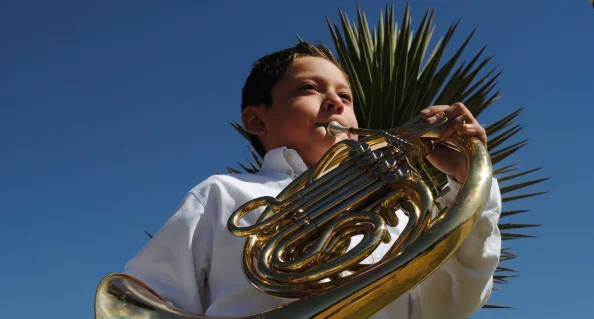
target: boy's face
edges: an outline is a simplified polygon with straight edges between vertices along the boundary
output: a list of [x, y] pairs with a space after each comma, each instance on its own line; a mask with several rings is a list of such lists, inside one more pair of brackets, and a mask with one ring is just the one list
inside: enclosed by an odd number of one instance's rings
[[272, 88], [272, 106], [268, 108], [260, 108], [262, 121], [264, 125], [264, 132], [260, 137], [267, 150], [283, 146], [296, 150], [308, 166], [315, 164], [332, 145], [345, 139], [356, 137], [344, 134], [334, 137], [327, 134], [326, 127], [331, 121], [338, 121], [341, 125], [349, 127], [359, 127], [354, 112], [352, 94], [348, 81], [340, 69], [331, 62], [322, 58], [312, 57], [302, 57], [295, 60], [278, 83]]

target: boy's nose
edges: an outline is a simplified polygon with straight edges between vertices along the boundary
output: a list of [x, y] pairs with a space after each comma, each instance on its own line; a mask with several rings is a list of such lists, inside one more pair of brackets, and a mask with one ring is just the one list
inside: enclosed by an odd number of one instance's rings
[[344, 107], [341, 99], [337, 95], [333, 94], [327, 98], [324, 102], [323, 105], [324, 109], [330, 112], [338, 114], [342, 114]]

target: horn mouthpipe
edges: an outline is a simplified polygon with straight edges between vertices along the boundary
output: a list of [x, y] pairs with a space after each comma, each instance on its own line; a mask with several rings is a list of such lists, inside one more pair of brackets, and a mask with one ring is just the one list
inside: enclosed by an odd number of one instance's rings
[[[352, 134], [362, 136], [369, 136], [381, 133], [386, 131], [381, 130], [371, 129], [356, 128], [343, 126], [336, 121], [333, 121], [328, 124], [327, 129], [327, 133], [331, 136], [336, 136], [343, 133], [348, 134]], [[423, 128], [425, 132], [436, 129], [441, 130], [438, 128], [448, 121], [447, 117], [442, 117], [430, 124], [428, 124]], [[416, 116], [411, 119], [399, 127], [401, 129], [412, 126], [412, 124], [420, 119], [420, 116]]]
[[381, 132], [378, 130], [364, 129], [360, 128], [346, 127], [343, 126], [336, 121], [332, 121], [332, 122], [328, 124], [327, 129], [328, 134], [333, 137], [338, 135], [342, 133], [348, 134], [352, 134], [362, 136], [369, 136]]

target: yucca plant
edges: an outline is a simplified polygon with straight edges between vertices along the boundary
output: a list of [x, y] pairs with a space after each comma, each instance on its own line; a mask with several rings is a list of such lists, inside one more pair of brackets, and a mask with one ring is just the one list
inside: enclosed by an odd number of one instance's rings
[[[499, 99], [501, 90], [495, 91], [501, 73], [497, 66], [486, 68], [493, 56], [482, 57], [485, 46], [469, 61], [460, 61], [461, 56], [474, 35], [474, 30], [450, 58], [445, 59], [444, 54], [460, 22], [454, 22], [428, 55], [428, 49], [435, 29], [433, 10], [427, 10], [415, 33], [411, 27], [410, 6], [406, 5], [400, 28], [396, 24], [393, 6], [381, 12], [377, 26], [370, 27], [364, 13], [357, 7], [357, 22], [350, 22], [346, 14], [339, 10], [341, 27], [327, 19], [329, 29], [341, 64], [350, 78], [356, 108], [355, 113], [362, 127], [377, 129], [393, 128], [406, 122], [429, 105], [463, 102], [479, 120], [481, 113]], [[519, 109], [487, 126], [489, 151], [494, 169], [494, 174], [500, 184], [504, 205], [499, 226], [504, 241], [535, 236], [516, 232], [515, 229], [534, 227], [540, 225], [508, 223], [510, 216], [524, 213], [529, 210], [506, 210], [507, 203], [542, 194], [546, 192], [518, 193], [527, 187], [548, 180], [543, 178], [517, 182], [521, 178], [538, 171], [539, 167], [517, 173], [517, 163], [506, 163], [506, 159], [526, 145], [527, 140], [512, 141], [524, 127], [514, 123], [522, 111]], [[494, 278], [495, 284], [503, 284], [516, 275], [517, 271], [500, 265], [497, 269]], [[250, 148], [254, 161], [248, 160], [249, 166], [238, 163], [246, 172], [253, 173], [259, 169], [261, 162], [257, 154]], [[515, 258], [515, 254], [506, 247], [501, 250], [501, 262]], [[249, 140], [247, 132], [236, 122], [232, 122], [233, 127]], [[507, 306], [486, 305], [485, 308], [511, 308]], [[438, 175], [438, 179], [443, 185], [446, 181], [445, 175]], [[231, 172], [240, 172], [236, 169], [227, 168]]]

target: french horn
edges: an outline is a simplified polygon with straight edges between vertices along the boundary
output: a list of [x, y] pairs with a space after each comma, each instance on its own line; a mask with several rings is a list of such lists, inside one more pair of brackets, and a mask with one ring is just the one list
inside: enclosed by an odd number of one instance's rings
[[[439, 140], [438, 133], [448, 119], [442, 118], [432, 124], [409, 122], [400, 127], [388, 130], [345, 128], [334, 122], [327, 126], [328, 135], [348, 133], [365, 137], [358, 140], [346, 140], [334, 145], [317, 164], [298, 177], [277, 196], [257, 198], [239, 207], [228, 220], [228, 228], [234, 235], [247, 237], [243, 252], [243, 268], [245, 276], [257, 288], [271, 295], [297, 299], [291, 303], [242, 318], [368, 318], [425, 280], [451, 256], [469, 233], [487, 201], [491, 185], [492, 171], [490, 158], [485, 147], [478, 139], [456, 132], [446, 141]], [[139, 318], [179, 319], [212, 317], [189, 313], [172, 306], [141, 281], [128, 275], [115, 273], [105, 277], [98, 286], [95, 301], [96, 319]], [[465, 156], [468, 173], [455, 199], [446, 207], [440, 207], [437, 200], [448, 189], [442, 190], [425, 162], [425, 156], [437, 145], [454, 149]], [[381, 243], [391, 241], [387, 228], [399, 224], [395, 212], [399, 208], [408, 215], [408, 223], [382, 259], [372, 264], [361, 263]], [[255, 224], [246, 225], [240, 221], [247, 214], [262, 207], [266, 207]], [[348, 250], [354, 235], [362, 240]], [[432, 217], [433, 208], [439, 213]]]

